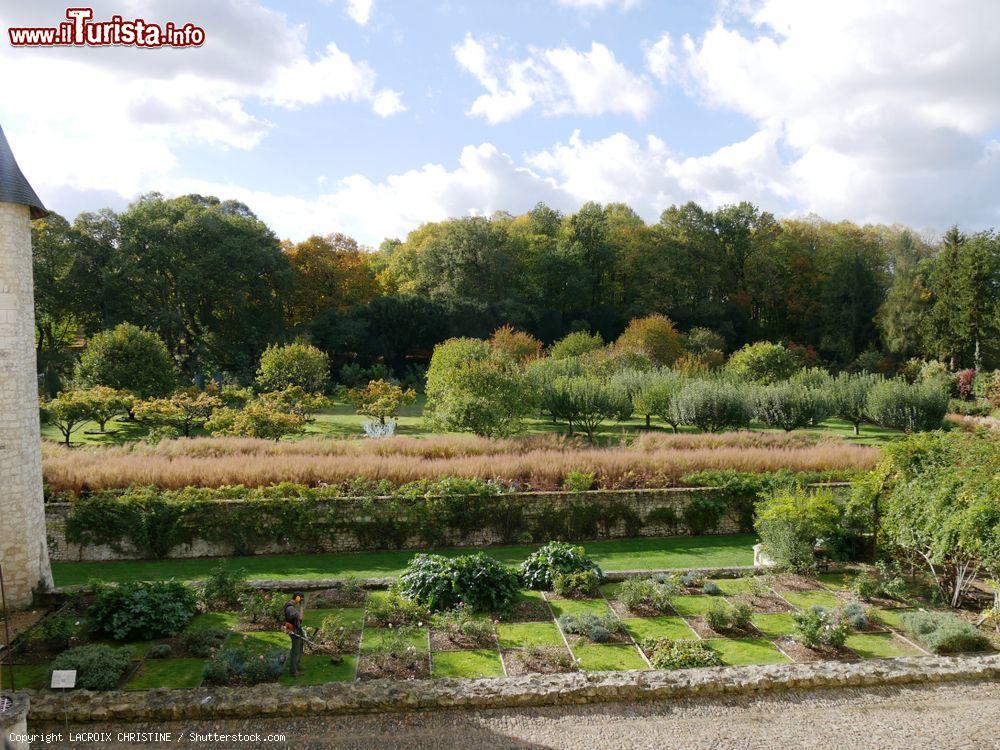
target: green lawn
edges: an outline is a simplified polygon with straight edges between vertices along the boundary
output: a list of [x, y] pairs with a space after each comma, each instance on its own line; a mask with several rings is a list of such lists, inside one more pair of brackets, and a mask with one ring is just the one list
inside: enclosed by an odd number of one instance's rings
[[340, 626], [350, 629], [360, 629], [364, 619], [364, 607], [350, 607], [348, 608], [341, 608], [306, 610], [303, 620], [303, 625], [310, 627], [319, 627], [325, 618], [333, 616], [338, 618]]
[[18, 690], [26, 688], [41, 689], [49, 686], [49, 664], [45, 664], [15, 665], [2, 664], [2, 675], [5, 689], [10, 687], [11, 670], [13, 673], [14, 688]]
[[563, 614], [576, 615], [592, 614], [599, 617], [613, 615], [611, 608], [605, 599], [553, 599], [548, 602], [557, 618]]
[[820, 606], [826, 609], [835, 609], [840, 606], [842, 602], [832, 593], [825, 591], [814, 590], [812, 591], [779, 591], [780, 595], [796, 608], [803, 610], [807, 610], [814, 606]]
[[478, 650], [448, 651], [433, 653], [431, 657], [431, 676], [437, 678], [464, 678], [487, 677], [500, 677], [504, 675], [503, 666], [501, 662], [499, 652], [491, 649], [482, 649]]
[[318, 654], [303, 654], [300, 663], [301, 674], [294, 678], [286, 672], [279, 679], [280, 683], [286, 685], [315, 685], [333, 682], [344, 682], [354, 680], [357, 664], [357, 657], [353, 654], [340, 656], [339, 661], [334, 663], [330, 655]]
[[752, 617], [752, 623], [761, 633], [770, 638], [776, 638], [791, 635], [796, 631], [796, 624], [793, 615], [784, 613], [773, 613], [771, 614], [754, 614]]
[[573, 655], [579, 660], [580, 668], [585, 671], [612, 671], [648, 669], [648, 665], [634, 646], [629, 644], [604, 644], [580, 643], [573, 647]]
[[725, 664], [731, 666], [762, 664], [791, 663], [790, 659], [779, 651], [770, 641], [760, 638], [744, 638], [740, 639], [712, 639], [704, 642], [719, 654]]
[[[607, 571], [682, 568], [747, 566], [752, 564], [752, 546], [757, 539], [752, 535], [716, 535], [718, 536], [650, 538], [585, 542], [586, 551]], [[398, 576], [416, 551], [385, 551], [358, 553], [254, 556], [229, 558], [233, 567], [245, 569], [252, 579], [286, 580], [326, 578], [370, 578]], [[81, 585], [92, 579], [117, 582], [169, 578], [184, 580], [203, 579], [219, 563], [219, 558], [94, 562], [54, 562], [52, 568], [58, 586]], [[508, 564], [518, 564], [538, 547], [534, 545], [488, 547], [487, 553]], [[453, 556], [470, 553], [467, 549], [434, 550], [441, 554]]]
[[383, 652], [391, 650], [400, 642], [419, 651], [427, 651], [429, 647], [428, 640], [428, 629], [418, 627], [409, 627], [400, 629], [382, 628], [366, 628], [363, 633], [361, 648], [362, 652]]
[[290, 637], [287, 633], [279, 631], [261, 631], [263, 632], [239, 633], [231, 633], [225, 642], [225, 648], [236, 649], [242, 649], [253, 654], [263, 654], [273, 651], [286, 651], [290, 649]]
[[686, 617], [703, 616], [708, 610], [720, 598], [704, 595], [680, 595], [669, 598], [670, 604], [679, 614]]
[[847, 647], [854, 651], [863, 658], [892, 658], [904, 656], [918, 656], [924, 653], [891, 633], [875, 634], [856, 633], [849, 636], [846, 643]]
[[501, 648], [527, 648], [532, 646], [547, 647], [564, 647], [565, 645], [558, 629], [554, 623], [550, 622], [534, 622], [503, 624], [498, 624], [497, 631]]
[[124, 690], [145, 690], [155, 688], [193, 688], [201, 685], [205, 663], [204, 659], [183, 658], [179, 659], [145, 660], [136, 673], [124, 686]]
[[671, 616], [663, 616], [659, 617], [639, 618], [625, 618], [623, 621], [629, 632], [636, 641], [640, 643], [647, 640], [657, 640], [665, 638], [674, 640], [691, 639], [696, 637], [695, 633], [683, 618]]

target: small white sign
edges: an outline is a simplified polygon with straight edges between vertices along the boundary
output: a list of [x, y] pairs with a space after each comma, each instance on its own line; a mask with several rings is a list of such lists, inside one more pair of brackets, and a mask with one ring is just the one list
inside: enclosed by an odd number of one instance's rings
[[53, 670], [51, 678], [51, 688], [55, 689], [59, 688], [66, 689], [74, 688], [76, 680], [77, 670]]

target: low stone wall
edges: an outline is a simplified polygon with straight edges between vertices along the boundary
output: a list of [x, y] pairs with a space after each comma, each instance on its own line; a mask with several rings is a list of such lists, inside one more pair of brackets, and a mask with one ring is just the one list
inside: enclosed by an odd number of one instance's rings
[[199, 688], [187, 690], [116, 691], [104, 692], [74, 691], [72, 701], [48, 691], [37, 691], [32, 695], [29, 719], [32, 723], [62, 721], [66, 710], [73, 722], [137, 721], [365, 713], [460, 708], [497, 708], [685, 698], [696, 696], [738, 695], [797, 688], [833, 688], [992, 679], [1000, 678], [1000, 655], [952, 657], [914, 657], [846, 663], [830, 661], [804, 664], [726, 667], [669, 671], [663, 670], [569, 674], [459, 680], [378, 681], [301, 687], [270, 684], [239, 688]]
[[27, 750], [29, 746], [27, 738], [27, 718], [29, 711], [29, 697], [25, 692], [1, 695], [12, 701], [5, 711], [0, 711], [0, 737], [5, 741], [0, 744], [5, 748], [9, 747], [13, 750]]
[[[346, 497], [343, 503], [325, 502], [309, 508], [317, 520], [309, 530], [310, 539], [286, 538], [253, 545], [251, 550], [236, 550], [233, 544], [197, 539], [170, 549], [167, 558], [183, 558], [254, 554], [367, 551], [380, 548], [425, 549], [429, 546], [479, 547], [522, 542], [544, 542], [553, 539], [581, 540], [628, 537], [664, 537], [696, 533], [730, 534], [748, 531], [746, 517], [728, 509], [710, 528], [692, 529], [686, 512], [693, 504], [722, 503], [723, 491], [715, 488], [666, 488], [641, 490], [603, 490], [584, 492], [527, 492], [489, 498], [497, 507], [497, 517], [512, 518], [519, 528], [505, 528], [502, 522], [478, 525], [471, 532], [442, 528], [435, 546], [416, 534], [387, 544], [369, 532], [365, 537], [354, 531], [360, 523], [376, 528], [393, 528], [396, 518], [368, 507], [362, 511]], [[125, 539], [114, 548], [105, 544], [78, 545], [67, 541], [66, 523], [73, 511], [73, 503], [46, 503], [46, 524], [51, 559], [63, 561], [99, 561], [144, 558], [140, 552]], [[239, 506], [241, 500], [220, 500], [211, 502], [219, 510], [204, 526], [227, 523], [229, 511]], [[296, 498], [287, 498], [283, 512], [296, 503], [304, 502]], [[405, 519], [399, 518], [399, 527], [405, 527]]]

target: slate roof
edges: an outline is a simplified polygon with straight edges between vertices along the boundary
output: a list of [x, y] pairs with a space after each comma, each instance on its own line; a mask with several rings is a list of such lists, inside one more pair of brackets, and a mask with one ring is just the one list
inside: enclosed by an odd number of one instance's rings
[[29, 206], [32, 219], [42, 218], [49, 214], [24, 176], [19, 167], [4, 135], [2, 127], [0, 127], [0, 202], [4, 202]]

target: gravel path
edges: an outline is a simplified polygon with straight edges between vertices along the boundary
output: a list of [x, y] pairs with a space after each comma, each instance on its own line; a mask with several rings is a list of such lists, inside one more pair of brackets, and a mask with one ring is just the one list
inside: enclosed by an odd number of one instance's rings
[[[762, 749], [907, 750], [930, 748], [937, 750], [1000, 750], [1000, 682], [948, 684], [920, 687], [781, 692], [753, 698], [699, 699], [652, 703], [632, 703], [479, 711], [455, 711], [218, 722], [190, 722], [152, 726], [70, 726], [71, 731], [174, 731], [171, 746], [332, 748], [383, 749], [451, 748], [500, 750], [507, 748], [612, 749], [639, 750], [643, 748], [738, 750]], [[287, 743], [227, 743], [178, 741], [176, 731], [193, 732], [284, 732]], [[89, 746], [108, 748], [165, 747], [169, 744], [121, 743], [113, 739]], [[45, 747], [84, 747], [80, 744], [54, 743]], [[58, 726], [32, 728], [60, 730]]]

